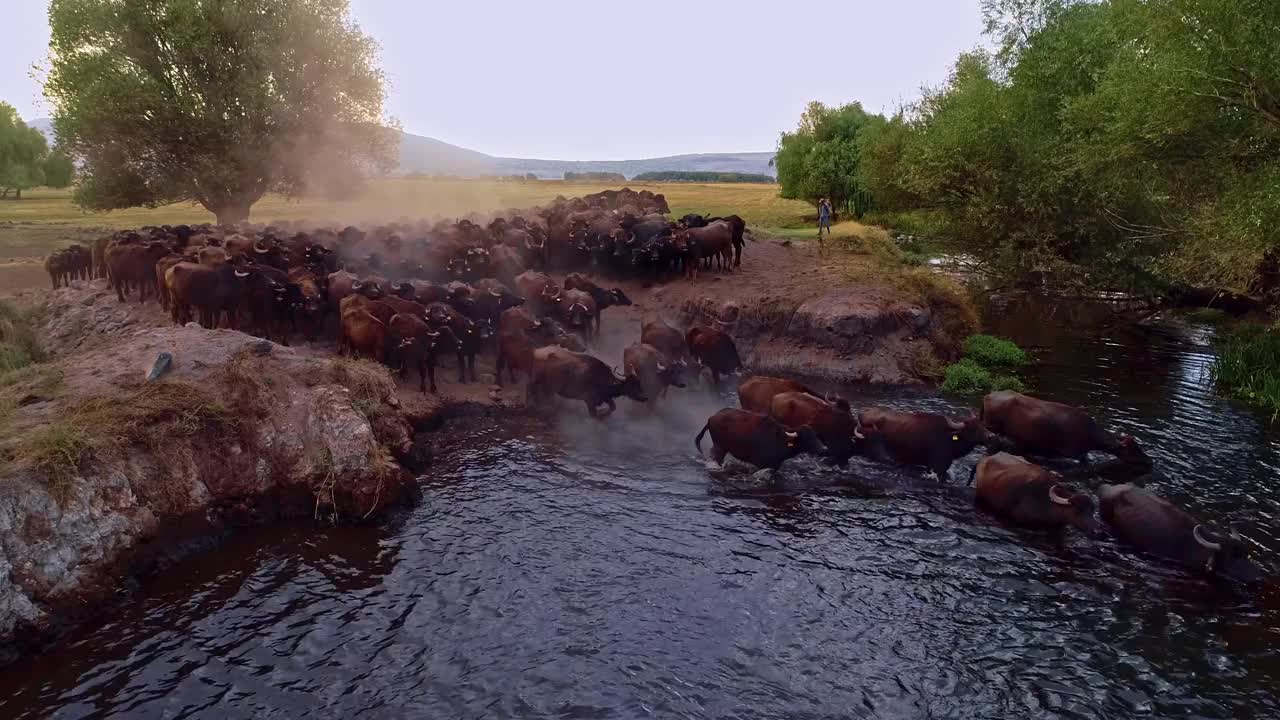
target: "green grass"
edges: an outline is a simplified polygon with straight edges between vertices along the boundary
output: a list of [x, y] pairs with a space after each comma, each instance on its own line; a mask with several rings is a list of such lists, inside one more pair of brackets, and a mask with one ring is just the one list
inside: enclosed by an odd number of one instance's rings
[[42, 359], [43, 355], [33, 330], [24, 314], [8, 302], [0, 301], [0, 374], [19, 369]]
[[964, 355], [985, 367], [1001, 367], [1010, 368], [1022, 366], [1028, 364], [1028, 358], [1025, 352], [1011, 341], [987, 335], [978, 334], [971, 336], [964, 342]]
[[970, 358], [966, 358], [949, 366], [944, 371], [941, 389], [946, 393], [966, 395], [972, 395], [1001, 390], [1025, 391], [1026, 386], [1018, 377], [1006, 374], [997, 375]]
[[1273, 422], [1280, 417], [1280, 330], [1256, 325], [1247, 325], [1221, 338], [1218, 344], [1218, 354], [1210, 369], [1211, 377], [1220, 391], [1227, 395], [1258, 407], [1269, 414]]

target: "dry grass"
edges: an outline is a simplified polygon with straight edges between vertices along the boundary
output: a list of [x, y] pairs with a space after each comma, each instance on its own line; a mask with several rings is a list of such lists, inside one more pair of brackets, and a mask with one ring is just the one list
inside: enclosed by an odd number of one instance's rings
[[336, 358], [330, 362], [330, 371], [333, 381], [350, 390], [352, 406], [369, 420], [377, 415], [386, 398], [395, 396], [396, 385], [386, 367], [368, 360], [348, 358]]
[[77, 424], [66, 420], [59, 420], [40, 429], [26, 439], [16, 457], [18, 464], [34, 469], [45, 477], [50, 495], [61, 505], [65, 505], [73, 493], [76, 478], [79, 474], [81, 463], [91, 448], [88, 436], [83, 428]]

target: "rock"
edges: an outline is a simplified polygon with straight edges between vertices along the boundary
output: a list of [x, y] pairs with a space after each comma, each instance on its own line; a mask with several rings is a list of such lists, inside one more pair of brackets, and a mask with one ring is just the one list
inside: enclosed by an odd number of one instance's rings
[[248, 344], [248, 348], [254, 355], [263, 356], [270, 354], [273, 350], [274, 344], [266, 340], [260, 340]]
[[202, 327], [199, 323], [195, 322], [189, 322], [184, 325], [184, 327], [189, 328], [198, 329]]
[[173, 361], [173, 357], [171, 353], [165, 352], [161, 352], [153, 363], [147, 375], [147, 381], [156, 381], [171, 369]]
[[94, 305], [97, 299], [97, 295], [90, 295], [81, 300], [81, 305], [88, 307]]
[[905, 326], [915, 331], [929, 325], [929, 310], [915, 306], [902, 304], [887, 307], [882, 303], [855, 290], [842, 290], [830, 292], [807, 301], [795, 311], [786, 333], [840, 351], [863, 352], [871, 348], [873, 337], [886, 335]]

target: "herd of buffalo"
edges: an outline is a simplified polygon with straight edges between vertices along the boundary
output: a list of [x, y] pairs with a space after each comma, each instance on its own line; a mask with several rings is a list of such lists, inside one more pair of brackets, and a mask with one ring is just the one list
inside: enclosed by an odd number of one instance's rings
[[[643, 324], [639, 339], [625, 349], [620, 371], [586, 351], [607, 308], [632, 302], [620, 288], [603, 288], [581, 271], [658, 281], [682, 274], [693, 281], [702, 268], [731, 272], [741, 264], [745, 224], [737, 215], [712, 219], [690, 214], [673, 223], [663, 195], [622, 189], [499, 214], [484, 224], [471, 219], [336, 230], [168, 226], [121, 232], [55, 253], [45, 262], [54, 288], [78, 278], [106, 277], [121, 302], [134, 291], [141, 302], [154, 295], [180, 325], [197, 316], [202, 326], [240, 328], [286, 344], [292, 334], [335, 334], [340, 351], [384, 363], [404, 374], [416, 369], [422, 392], [436, 392], [435, 367], [443, 353], [455, 354], [460, 382], [477, 381], [476, 356], [492, 348], [497, 383], [527, 375], [527, 402], [534, 407], [555, 396], [582, 401], [593, 418], [622, 396], [650, 407], [668, 392], [709, 371], [715, 384], [743, 367], [732, 337], [718, 329], [696, 325], [684, 333], [658, 320]], [[877, 408], [855, 411], [845, 399], [821, 394], [793, 380], [757, 376], [745, 379], [738, 388], [741, 407], [721, 410], [707, 420], [695, 443], [709, 433], [716, 462], [728, 457], [773, 470], [802, 452], [823, 456], [830, 465], [845, 465], [855, 454], [877, 461], [923, 466], [945, 479], [952, 462], [981, 445], [995, 452], [978, 462], [973, 478], [979, 503], [1017, 525], [1095, 528], [1095, 510], [1125, 542], [1198, 570], [1247, 582], [1263, 578], [1239, 535], [1213, 528], [1137, 484], [1102, 485], [1097, 498], [1023, 456], [1083, 460], [1090, 451], [1107, 452], [1139, 476], [1152, 464], [1132, 437], [1103, 430], [1084, 410], [1011, 392], [991, 393], [979, 412], [960, 419]], [[550, 271], [567, 272], [560, 284]]]
[[873, 460], [923, 466], [945, 479], [952, 462], [982, 445], [993, 452], [978, 462], [973, 475], [978, 503], [1015, 525], [1048, 528], [1076, 527], [1090, 533], [1096, 530], [1096, 509], [1118, 538], [1146, 552], [1171, 559], [1191, 569], [1250, 584], [1263, 580], [1263, 571], [1249, 558], [1247, 545], [1237, 533], [1215, 528], [1136, 483], [1100, 486], [1098, 498], [1070, 483], [1061, 475], [1024, 458], [1068, 458], [1082, 463], [1072, 475], [1093, 473], [1085, 462], [1089, 451], [1113, 454], [1120, 471], [1135, 477], [1150, 471], [1151, 461], [1132, 436], [1106, 431], [1082, 409], [1009, 391], [993, 392], [984, 398], [980, 412], [958, 419], [936, 414], [869, 408], [856, 413], [845, 399], [819, 393], [793, 380], [759, 376], [746, 378], [737, 388], [741, 408], [727, 408], [710, 417], [695, 440], [700, 451], [704, 435], [711, 434], [713, 459], [722, 463], [727, 455], [760, 467], [776, 469], [787, 459], [806, 453], [823, 456], [828, 464], [843, 464], [856, 454]]

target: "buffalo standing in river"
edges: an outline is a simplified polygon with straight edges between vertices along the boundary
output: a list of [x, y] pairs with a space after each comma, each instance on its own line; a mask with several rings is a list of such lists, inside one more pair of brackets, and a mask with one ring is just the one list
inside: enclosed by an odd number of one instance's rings
[[802, 427], [790, 431], [776, 420], [765, 415], [731, 408], [727, 408], [718, 412], [709, 419], [696, 437], [695, 444], [700, 453], [702, 437], [710, 431], [712, 442], [711, 454], [715, 461], [722, 464], [727, 454], [761, 468], [768, 468], [776, 471], [784, 461], [802, 453], [825, 454], [827, 450], [811, 427]]
[[859, 421], [865, 433], [869, 429], [875, 431], [868, 443], [868, 455], [877, 459], [927, 467], [933, 471], [940, 480], [945, 478], [953, 461], [966, 455], [979, 445], [986, 445], [992, 442], [993, 436], [975, 415], [959, 420], [935, 414], [903, 412], [879, 408], [871, 408], [860, 412]]
[[1064, 404], [1047, 401], [1010, 391], [991, 392], [984, 398], [981, 417], [988, 429], [1009, 439], [1020, 453], [1045, 457], [1061, 457], [1084, 460], [1090, 450], [1108, 452], [1137, 467], [1148, 469], [1152, 463], [1132, 436], [1105, 431], [1084, 410]]
[[1171, 559], [1188, 568], [1246, 583], [1254, 583], [1263, 579], [1263, 572], [1248, 556], [1248, 548], [1238, 534], [1217, 531], [1202, 523], [1189, 513], [1147, 490], [1130, 484], [1101, 486], [1099, 493], [1102, 519], [1110, 526], [1117, 537], [1145, 552]]
[[1092, 496], [1064, 483], [1060, 477], [1046, 469], [1017, 456], [1002, 452], [982, 459], [975, 469], [977, 502], [1014, 524], [1037, 527], [1060, 527], [1071, 525], [1091, 533], [1098, 527], [1094, 517], [1095, 503]]

